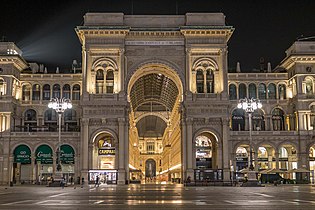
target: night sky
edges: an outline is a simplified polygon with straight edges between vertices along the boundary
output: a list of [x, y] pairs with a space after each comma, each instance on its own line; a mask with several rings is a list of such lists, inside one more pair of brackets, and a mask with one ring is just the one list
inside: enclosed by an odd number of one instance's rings
[[259, 1], [255, 0], [224, 0], [219, 1], [207, 0], [179, 0], [175, 1], [169, 0], [102, 0], [97, 1], [89, 0], [84, 1], [74, 0], [56, 0], [52, 1], [44, 0], [1, 0], [0, 37], [5, 36], [7, 41], [15, 42], [22, 50], [27, 61], [34, 61], [45, 64], [50, 69], [54, 69], [58, 66], [65, 70], [70, 68], [73, 59], [81, 60], [81, 46], [74, 30], [75, 27], [83, 24], [83, 15], [87, 12], [122, 12], [126, 14], [184, 14], [188, 12], [223, 12], [226, 16], [226, 24], [234, 27], [235, 31], [229, 42], [229, 69], [235, 69], [237, 60], [241, 63], [241, 70], [248, 72], [254, 69], [259, 69], [259, 58], [263, 56], [266, 62], [271, 62], [273, 69], [285, 56], [285, 50], [298, 38], [302, 36], [306, 37], [315, 36], [315, 1], [309, 0], [292, 0], [288, 1], [270, 0]]

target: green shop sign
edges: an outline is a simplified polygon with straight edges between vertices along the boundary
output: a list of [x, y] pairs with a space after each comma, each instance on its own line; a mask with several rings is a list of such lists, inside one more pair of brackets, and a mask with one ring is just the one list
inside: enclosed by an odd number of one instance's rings
[[61, 153], [60, 155], [61, 163], [66, 164], [74, 164], [74, 157], [75, 155], [74, 150], [71, 146], [67, 145], [62, 145], [61, 148]]
[[36, 161], [39, 162], [40, 160], [40, 163], [45, 164], [52, 164], [53, 162], [52, 153], [52, 149], [47, 145], [43, 145], [39, 146], [36, 150]]
[[31, 152], [29, 147], [25, 145], [19, 145], [19, 146], [15, 148], [14, 153], [14, 162], [19, 163], [23, 163], [30, 164], [31, 162]]

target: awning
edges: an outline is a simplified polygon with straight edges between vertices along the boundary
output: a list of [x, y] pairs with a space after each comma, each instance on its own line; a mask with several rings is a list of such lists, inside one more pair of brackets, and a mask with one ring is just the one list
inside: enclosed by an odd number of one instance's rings
[[31, 151], [29, 147], [25, 145], [20, 145], [16, 147], [14, 151], [14, 162], [18, 163], [22, 163], [29, 164], [31, 163]]
[[51, 164], [53, 163], [52, 152], [52, 148], [51, 150], [50, 146], [46, 145], [43, 145], [39, 146], [36, 150], [36, 154], [35, 152], [36, 157], [36, 161], [41, 163], [44, 164]]

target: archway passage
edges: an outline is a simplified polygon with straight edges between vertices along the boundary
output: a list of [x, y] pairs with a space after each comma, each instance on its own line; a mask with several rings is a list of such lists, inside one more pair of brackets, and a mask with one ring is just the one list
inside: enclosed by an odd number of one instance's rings
[[172, 78], [163, 71], [159, 71], [155, 68], [150, 72], [143, 72], [143, 74], [137, 74], [138, 76], [130, 81], [131, 87], [129, 87], [129, 97], [131, 109], [130, 117], [129, 144], [129, 161], [130, 181], [143, 183], [147, 181], [156, 183], [167, 182], [176, 182], [180, 181], [182, 172], [181, 169], [181, 132], [179, 124], [180, 118], [178, 108], [180, 103], [181, 91], [181, 84], [177, 84]]
[[117, 172], [118, 164], [116, 159], [117, 155], [116, 151], [117, 149], [117, 145], [114, 137], [110, 132], [102, 131], [95, 135], [93, 139], [92, 165], [92, 167], [89, 171], [88, 183], [95, 184], [96, 178], [99, 177], [99, 184], [117, 184]]

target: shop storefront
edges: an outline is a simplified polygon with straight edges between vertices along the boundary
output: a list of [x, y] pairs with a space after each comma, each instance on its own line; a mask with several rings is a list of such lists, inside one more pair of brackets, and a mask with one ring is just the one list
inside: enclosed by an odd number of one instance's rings
[[116, 162], [116, 150], [115, 146], [114, 139], [109, 133], [101, 133], [95, 138], [93, 152], [93, 169], [89, 170], [89, 183], [93, 184], [94, 182], [95, 184], [96, 177], [99, 176], [100, 184], [117, 184], [117, 180], [118, 176], [117, 177]]
[[100, 184], [117, 184], [117, 178], [118, 178], [117, 174], [117, 170], [107, 170], [103, 169], [105, 170], [89, 170], [89, 182], [90, 184], [94, 184], [97, 176], [99, 176]]
[[61, 148], [61, 152], [60, 157], [62, 169], [62, 173], [66, 180], [70, 181], [71, 179], [74, 180], [75, 170], [74, 172], [75, 160], [75, 153], [73, 148], [69, 145], [62, 145]]
[[51, 147], [47, 145], [41, 145], [36, 149], [35, 156], [35, 161], [37, 168], [37, 175], [40, 183], [44, 184], [48, 181], [50, 180], [53, 175], [53, 159], [52, 152], [53, 154]]
[[13, 173], [13, 183], [20, 183], [31, 182], [32, 176], [31, 157], [31, 151], [29, 147], [25, 145], [20, 145], [15, 148], [14, 153]]

